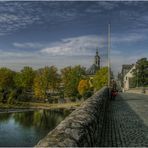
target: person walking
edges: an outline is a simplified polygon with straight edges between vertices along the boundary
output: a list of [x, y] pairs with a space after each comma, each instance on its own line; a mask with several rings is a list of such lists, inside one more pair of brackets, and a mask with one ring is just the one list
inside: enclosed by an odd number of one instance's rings
[[115, 80], [112, 80], [111, 85], [111, 100], [115, 100], [115, 98], [117, 94], [117, 85]]

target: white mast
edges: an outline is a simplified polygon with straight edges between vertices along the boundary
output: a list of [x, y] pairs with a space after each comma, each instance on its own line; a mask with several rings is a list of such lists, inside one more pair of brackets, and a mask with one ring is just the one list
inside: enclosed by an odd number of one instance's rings
[[110, 47], [111, 37], [110, 33], [111, 31], [111, 26], [109, 22], [108, 27], [108, 55], [107, 53], [108, 57], [108, 87], [110, 87], [110, 51], [111, 45]]

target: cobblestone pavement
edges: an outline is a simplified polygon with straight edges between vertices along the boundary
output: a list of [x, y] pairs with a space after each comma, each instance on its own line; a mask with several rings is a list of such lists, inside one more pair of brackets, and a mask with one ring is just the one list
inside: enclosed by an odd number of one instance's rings
[[120, 93], [122, 94], [118, 94], [118, 95], [114, 101], [110, 101], [109, 104], [105, 118], [104, 125], [102, 133], [101, 140], [99, 141], [97, 146], [108, 147], [128, 147], [126, 146], [135, 147], [141, 147], [143, 146], [148, 147], [148, 96], [146, 95], [135, 94], [125, 93]]

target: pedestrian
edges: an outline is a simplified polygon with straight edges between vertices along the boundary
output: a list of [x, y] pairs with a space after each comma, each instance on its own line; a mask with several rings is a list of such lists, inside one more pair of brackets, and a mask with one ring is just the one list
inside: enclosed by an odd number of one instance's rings
[[117, 90], [116, 89], [112, 89], [111, 92], [111, 100], [115, 100], [115, 98], [117, 95]]
[[115, 98], [117, 94], [117, 88], [116, 81], [114, 80], [112, 80], [111, 85], [111, 100], [115, 100]]

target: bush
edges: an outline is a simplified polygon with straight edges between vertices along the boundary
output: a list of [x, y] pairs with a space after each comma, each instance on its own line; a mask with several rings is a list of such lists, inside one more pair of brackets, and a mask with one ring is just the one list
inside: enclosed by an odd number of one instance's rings
[[15, 102], [17, 95], [15, 90], [11, 90], [8, 96], [8, 104], [13, 104]]
[[88, 91], [84, 94], [83, 98], [86, 99], [92, 96], [93, 92], [92, 91]]
[[2, 102], [3, 95], [1, 91], [0, 94], [0, 102]]
[[31, 98], [25, 93], [21, 93], [23, 94], [20, 94], [17, 98], [18, 101], [22, 101], [27, 102], [31, 100]]
[[7, 102], [9, 104], [14, 104], [14, 98], [12, 98], [10, 97]]
[[79, 100], [83, 97], [79, 94], [78, 93], [77, 97]]

